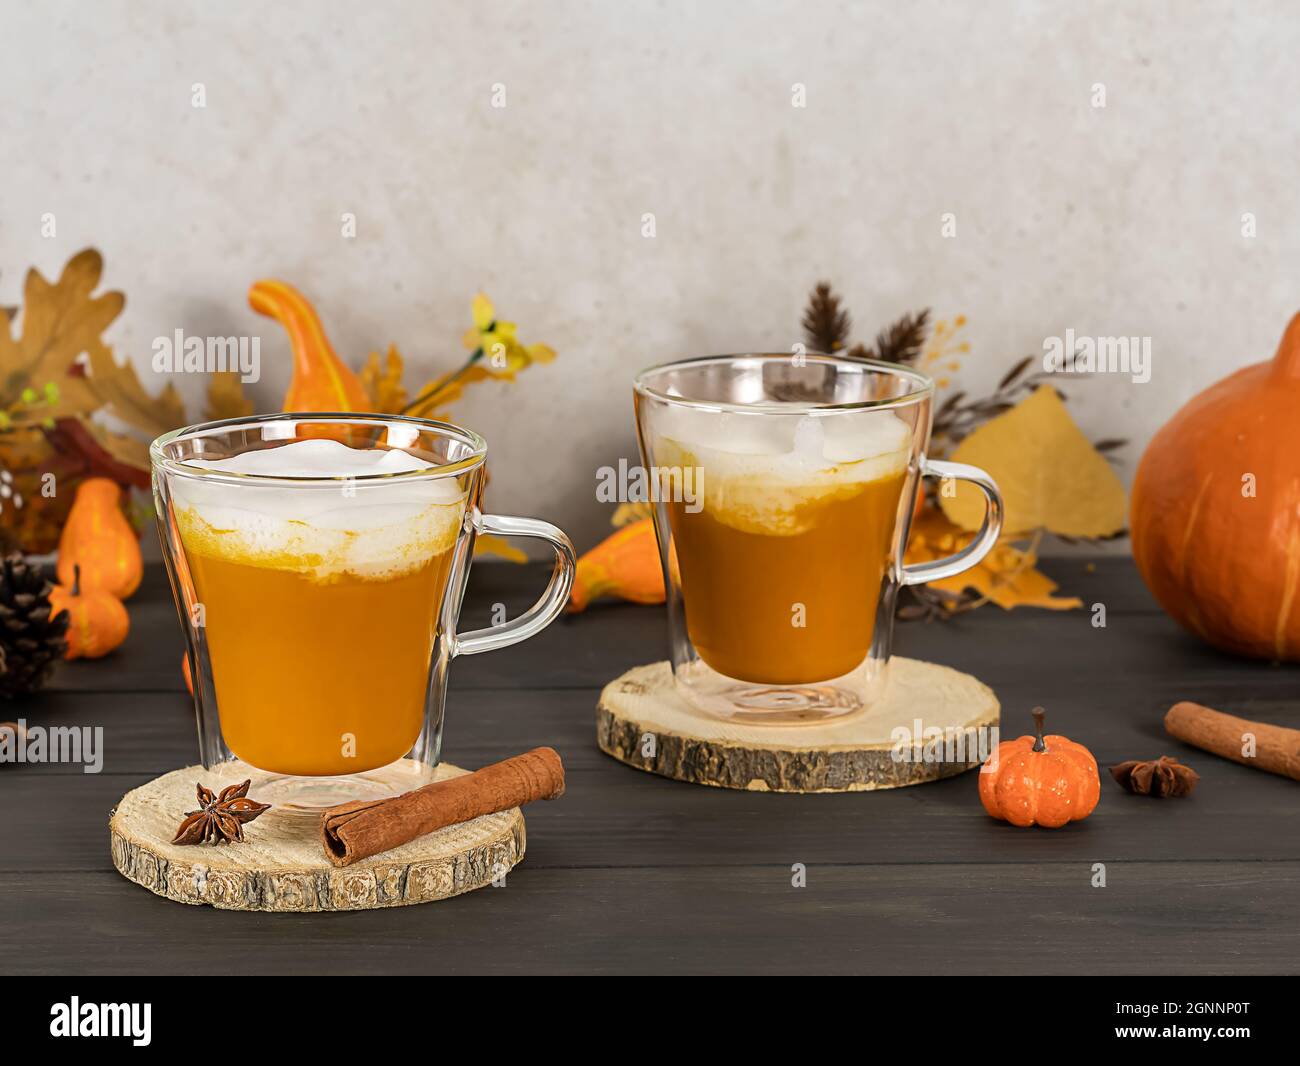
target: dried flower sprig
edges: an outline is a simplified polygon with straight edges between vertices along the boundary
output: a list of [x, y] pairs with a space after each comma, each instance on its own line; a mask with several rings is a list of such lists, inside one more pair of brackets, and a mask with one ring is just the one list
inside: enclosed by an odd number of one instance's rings
[[[945, 389], [970, 345], [959, 335], [966, 322], [963, 316], [931, 323], [929, 308], [906, 314], [877, 336], [874, 346], [850, 345], [851, 316], [830, 284], [822, 281], [815, 286], [801, 322], [810, 347], [829, 352], [846, 349], [848, 357], [880, 359], [914, 367], [932, 376], [939, 390]], [[983, 590], [967, 587], [960, 591], [928, 585], [910, 586], [902, 593], [898, 616], [930, 620], [950, 617], [996, 599], [1006, 607], [1008, 598], [1054, 607], [1076, 605], [1077, 601], [1053, 596], [1054, 584], [1035, 569], [1043, 532], [1038, 530], [1021, 549], [1005, 543], [995, 550], [996, 561], [981, 564], [992, 573], [983, 575]], [[1036, 368], [1035, 357], [1029, 355], [1017, 361], [1000, 379], [991, 394], [972, 398], [962, 389], [947, 395], [934, 413], [931, 450], [942, 456], [950, 452], [977, 428], [1016, 407], [1053, 376]], [[931, 498], [927, 500], [918, 519], [918, 535], [952, 532]], [[1128, 442], [1120, 438], [1096, 442], [1095, 449], [1107, 457]], [[1073, 544], [1079, 540], [1052, 534]], [[926, 523], [925, 515], [937, 520]]]
[[945, 450], [954, 446], [981, 424], [1011, 409], [1019, 399], [1031, 392], [1051, 376], [1043, 371], [1030, 372], [1034, 362], [1033, 356], [1026, 356], [1015, 364], [1000, 380], [992, 393], [984, 397], [969, 399], [966, 391], [958, 390], [949, 395], [935, 412], [932, 436]]
[[930, 315], [928, 307], [915, 314], [906, 313], [888, 329], [877, 334], [875, 345], [872, 349], [858, 343], [848, 352], [853, 357], [870, 358], [907, 365], [913, 365], [924, 348]]
[[439, 376], [419, 390], [415, 398], [405, 405], [400, 413], [408, 415], [425, 414], [451, 401], [460, 395], [464, 385], [475, 380], [490, 378], [512, 381], [518, 372], [536, 363], [547, 363], [555, 358], [555, 351], [546, 344], [539, 343], [524, 345], [517, 339], [517, 324], [498, 319], [493, 305], [486, 295], [479, 293], [472, 303], [473, 326], [464, 334], [463, 343], [469, 354], [462, 366]]
[[843, 349], [846, 345], [851, 329], [851, 317], [843, 307], [839, 297], [827, 282], [819, 282], [810, 295], [808, 304], [801, 321], [807, 343], [812, 350], [830, 354]]

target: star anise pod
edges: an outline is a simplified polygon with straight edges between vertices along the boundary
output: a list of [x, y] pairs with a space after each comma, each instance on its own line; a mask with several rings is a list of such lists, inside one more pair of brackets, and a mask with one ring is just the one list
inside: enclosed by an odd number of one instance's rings
[[1181, 797], [1191, 794], [1199, 780], [1199, 775], [1189, 767], [1168, 756], [1162, 756], [1158, 759], [1149, 761], [1128, 760], [1110, 768], [1111, 774], [1120, 785], [1132, 793], [1160, 797]]
[[217, 795], [199, 783], [196, 788], [200, 810], [187, 813], [172, 843], [183, 845], [206, 843], [239, 842], [243, 840], [242, 825], [254, 820], [271, 807], [267, 804], [262, 804], [246, 797], [251, 781], [246, 779], [243, 783], [226, 787]]

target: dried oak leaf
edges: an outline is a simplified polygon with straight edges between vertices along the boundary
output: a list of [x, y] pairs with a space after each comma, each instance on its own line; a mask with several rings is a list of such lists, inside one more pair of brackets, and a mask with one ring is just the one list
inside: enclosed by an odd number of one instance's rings
[[244, 418], [254, 413], [254, 404], [244, 393], [242, 380], [239, 372], [233, 371], [213, 372], [209, 379], [206, 396], [205, 420], [216, 421], [235, 418]]
[[[997, 483], [1005, 504], [1004, 532], [1019, 536], [1039, 529], [1064, 536], [1101, 537], [1112, 535], [1124, 528], [1127, 506], [1124, 487], [1105, 457], [1098, 452], [1074, 422], [1056, 391], [1045, 384], [1007, 411], [985, 423], [966, 437], [950, 456], [953, 461], [972, 464], [987, 471]], [[940, 505], [950, 520], [963, 529], [974, 530], [982, 523], [985, 507], [982, 493], [973, 486], [959, 481], [953, 495], [940, 494]]]
[[169, 381], [157, 396], [152, 396], [144, 388], [130, 363], [118, 363], [110, 347], [96, 338], [86, 345], [89, 373], [84, 380], [106, 411], [150, 439], [187, 424], [183, 403], [174, 385]]
[[239, 784], [227, 786], [217, 795], [201, 784], [195, 785], [200, 810], [187, 812], [172, 843], [182, 845], [193, 845], [204, 843], [239, 842], [243, 840], [242, 825], [254, 820], [270, 808], [270, 804], [261, 804], [246, 797], [251, 781], [247, 780]]
[[1162, 756], [1154, 761], [1128, 760], [1110, 768], [1111, 775], [1126, 790], [1135, 794], [1150, 795], [1161, 798], [1186, 796], [1191, 794], [1199, 781], [1199, 775], [1189, 767], [1168, 756]]
[[[27, 273], [17, 338], [13, 334], [13, 322], [0, 326], [0, 366], [5, 374], [0, 382], [0, 407], [11, 409], [29, 390], [45, 398], [39, 414], [47, 421], [69, 418], [89, 419], [92, 414], [108, 413], [147, 440], [186, 423], [181, 397], [170, 383], [156, 396], [149, 395], [130, 363], [119, 364], [101, 336], [124, 308], [125, 298], [118, 290], [93, 295], [103, 273], [103, 259], [98, 251], [88, 248], [70, 258], [56, 282], [50, 283], [34, 268]], [[148, 462], [145, 448], [136, 449], [130, 461], [148, 471]]]
[[74, 363], [115, 319], [124, 306], [124, 294], [114, 291], [92, 296], [102, 274], [102, 256], [93, 249], [86, 249], [69, 259], [57, 281], [50, 283], [33, 267], [26, 276], [18, 337], [12, 334], [12, 320], [0, 329], [0, 367], [5, 372], [0, 388], [0, 407], [11, 408], [28, 389], [41, 393], [50, 382], [57, 387], [57, 396], [42, 413], [50, 418], [87, 413], [100, 405], [84, 376], [74, 369]]

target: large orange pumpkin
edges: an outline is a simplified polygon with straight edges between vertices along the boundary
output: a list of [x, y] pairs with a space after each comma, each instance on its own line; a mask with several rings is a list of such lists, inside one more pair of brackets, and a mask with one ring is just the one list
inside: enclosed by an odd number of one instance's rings
[[1040, 707], [1033, 710], [1037, 734], [1002, 742], [979, 772], [979, 794], [986, 811], [994, 817], [1022, 827], [1036, 825], [1054, 829], [1089, 816], [1100, 798], [1100, 781], [1096, 760], [1086, 747], [1059, 735], [1043, 735], [1045, 711]]
[[138, 538], [120, 508], [121, 489], [109, 478], [93, 477], [84, 481], [78, 488], [60, 539], [57, 573], [60, 583], [69, 588], [74, 584], [76, 568], [80, 567], [80, 586], [87, 591], [105, 591], [122, 600], [132, 596], [142, 580], [142, 559]]
[[1169, 616], [1214, 646], [1243, 655], [1274, 660], [1300, 660], [1300, 316], [1290, 321], [1273, 360], [1244, 368], [1196, 396], [1155, 435], [1138, 466], [1132, 491], [1130, 521], [1134, 560], [1149, 589]]

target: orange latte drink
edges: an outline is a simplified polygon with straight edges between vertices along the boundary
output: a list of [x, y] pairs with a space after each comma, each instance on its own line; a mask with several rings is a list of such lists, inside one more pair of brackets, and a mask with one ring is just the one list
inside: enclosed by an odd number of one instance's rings
[[354, 449], [336, 440], [307, 440], [245, 453], [226, 460], [189, 462], [221, 474], [327, 478], [308, 492], [178, 479], [174, 491], [174, 518], [196, 597], [197, 626], [207, 644], [222, 733], [234, 755], [260, 769], [285, 775], [324, 776], [359, 773], [392, 763], [410, 751], [422, 729], [441, 604], [466, 506], [460, 483], [452, 478], [375, 486], [370, 475], [424, 469], [425, 462], [400, 450]]
[[857, 417], [762, 419], [740, 414], [700, 418], [692, 412], [673, 412], [662, 420], [654, 449], [656, 464], [693, 471], [700, 488], [694, 499], [671, 499], [666, 504], [689, 637], [701, 659], [721, 675], [752, 684], [795, 685], [819, 683], [851, 673], [865, 662], [872, 646], [882, 583], [893, 561], [894, 543], [908, 471], [911, 427], [888, 412]]

